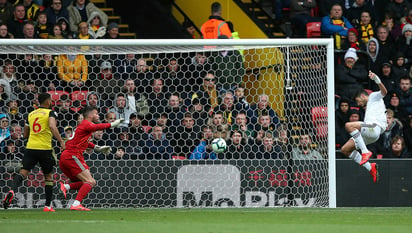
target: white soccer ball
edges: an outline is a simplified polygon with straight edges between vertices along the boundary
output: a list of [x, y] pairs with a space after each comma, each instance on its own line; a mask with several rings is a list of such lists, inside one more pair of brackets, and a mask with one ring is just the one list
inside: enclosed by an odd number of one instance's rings
[[225, 151], [227, 147], [226, 141], [222, 138], [215, 138], [212, 142], [211, 144], [212, 148], [215, 153], [221, 153]]

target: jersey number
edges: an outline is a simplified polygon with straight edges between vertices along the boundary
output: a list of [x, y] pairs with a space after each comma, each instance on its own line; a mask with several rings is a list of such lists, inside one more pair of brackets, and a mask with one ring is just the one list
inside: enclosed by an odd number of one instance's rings
[[32, 128], [35, 133], [39, 133], [42, 129], [41, 124], [38, 123], [39, 118], [36, 118], [33, 123]]

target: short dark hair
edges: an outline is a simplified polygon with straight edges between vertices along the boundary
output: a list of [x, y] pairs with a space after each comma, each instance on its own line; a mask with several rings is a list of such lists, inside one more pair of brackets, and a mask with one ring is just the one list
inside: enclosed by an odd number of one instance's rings
[[214, 2], [213, 4], [212, 2], [211, 9], [212, 14], [215, 13], [217, 13], [221, 11], [221, 7], [222, 8], [220, 3], [218, 2]]
[[40, 104], [43, 104], [46, 100], [51, 99], [51, 95], [49, 93], [45, 92], [44, 93], [40, 93], [38, 96], [38, 100]]
[[366, 90], [362, 89], [360, 90], [359, 90], [355, 93], [354, 98], [354, 99], [361, 96], [363, 94], [367, 96], [369, 96], [368, 92]]
[[94, 110], [98, 110], [99, 109], [95, 106], [92, 106], [88, 105], [86, 106], [82, 109], [82, 113], [85, 118], [89, 115], [88, 114]]

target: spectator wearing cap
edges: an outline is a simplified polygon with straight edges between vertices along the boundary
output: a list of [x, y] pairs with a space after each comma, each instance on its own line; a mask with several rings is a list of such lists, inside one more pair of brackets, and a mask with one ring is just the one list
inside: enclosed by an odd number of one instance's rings
[[350, 99], [354, 96], [357, 91], [362, 89], [367, 88], [367, 84], [369, 79], [368, 76], [368, 72], [366, 68], [363, 64], [357, 64], [358, 57], [355, 48], [349, 48], [344, 56], [344, 62], [341, 64], [337, 64], [335, 72], [335, 93], [341, 97], [345, 97]]
[[396, 48], [396, 51], [401, 51], [403, 52], [406, 59], [407, 59], [406, 66], [408, 68], [411, 66], [412, 62], [412, 25], [410, 24], [405, 24], [402, 29], [402, 36], [399, 37], [395, 44]]
[[[399, 77], [396, 77], [392, 71], [392, 65], [389, 61], [385, 61], [382, 63], [381, 70], [379, 77], [380, 77], [382, 82], [385, 86], [388, 92], [389, 93], [396, 92], [399, 86]], [[378, 91], [379, 87], [374, 82], [370, 82], [371, 88], [374, 91]], [[384, 100], [387, 104], [389, 100], [389, 95], [385, 95]]]
[[400, 106], [400, 98], [397, 92], [392, 92], [388, 94], [389, 98], [388, 97], [389, 101], [386, 104], [387, 109], [391, 109], [394, 113], [394, 117], [398, 119], [404, 124], [406, 124], [408, 116], [407, 110], [404, 108]]
[[355, 48], [356, 50], [360, 50], [364, 51], [366, 50], [366, 46], [364, 42], [361, 40], [359, 40], [359, 35], [358, 30], [354, 29], [356, 28], [351, 28], [349, 29], [348, 30], [348, 36], [343, 40], [342, 47], [343, 50], [346, 50], [350, 48]]
[[120, 39], [119, 30], [119, 25], [117, 23], [113, 22], [112, 22], [108, 25], [106, 33], [104, 37], [106, 39]]
[[124, 82], [117, 73], [113, 73], [113, 67], [110, 61], [106, 60], [101, 62], [98, 72], [90, 74], [89, 78], [91, 82], [92, 89], [96, 90], [100, 96], [107, 106], [111, 106], [112, 104], [111, 100], [113, 100], [116, 94], [120, 92]]

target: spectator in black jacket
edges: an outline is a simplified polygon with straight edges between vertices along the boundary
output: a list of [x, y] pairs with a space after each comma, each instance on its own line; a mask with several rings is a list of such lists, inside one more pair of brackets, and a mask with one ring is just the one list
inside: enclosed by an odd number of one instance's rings
[[367, 88], [367, 84], [369, 79], [367, 69], [362, 65], [357, 63], [358, 57], [354, 48], [349, 48], [344, 57], [344, 64], [338, 64], [336, 68], [336, 72], [335, 76], [336, 82], [335, 91], [337, 95], [351, 99], [357, 91], [362, 89]]

